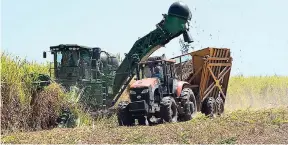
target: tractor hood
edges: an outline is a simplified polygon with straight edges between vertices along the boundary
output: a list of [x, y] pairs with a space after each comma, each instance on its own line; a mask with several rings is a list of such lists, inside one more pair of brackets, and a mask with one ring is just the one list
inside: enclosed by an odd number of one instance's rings
[[156, 78], [146, 78], [144, 79], [138, 80], [132, 84], [131, 84], [130, 88], [135, 88], [150, 87], [148, 86], [154, 87], [157, 83], [158, 85], [158, 79]]

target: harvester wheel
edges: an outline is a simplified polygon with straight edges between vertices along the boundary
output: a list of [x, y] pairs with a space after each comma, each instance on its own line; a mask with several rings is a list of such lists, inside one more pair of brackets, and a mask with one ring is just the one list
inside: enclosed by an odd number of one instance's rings
[[135, 124], [135, 120], [132, 117], [129, 111], [128, 104], [130, 103], [126, 101], [121, 101], [123, 102], [119, 102], [117, 110], [117, 117], [119, 125], [120, 126], [133, 126]]
[[174, 99], [175, 98], [169, 97], [165, 97], [163, 98], [162, 99], [160, 104], [160, 108], [161, 118], [166, 122], [177, 122], [177, 119], [178, 115], [176, 103]]
[[216, 101], [217, 111], [217, 115], [220, 116], [224, 111], [224, 102], [222, 98], [221, 97], [217, 97]]
[[214, 117], [214, 113], [215, 114], [217, 110], [215, 109], [217, 109], [216, 104], [215, 98], [213, 97], [208, 97], [208, 99], [207, 97], [203, 103], [203, 112], [201, 113], [205, 113], [205, 115], [210, 117]]
[[197, 112], [196, 100], [195, 96], [193, 92], [190, 88], [185, 88], [182, 90], [181, 97], [181, 98], [185, 99], [188, 101], [184, 104], [183, 109], [184, 107], [184, 113], [185, 111], [184, 115], [181, 120], [186, 121], [191, 120], [193, 115]]

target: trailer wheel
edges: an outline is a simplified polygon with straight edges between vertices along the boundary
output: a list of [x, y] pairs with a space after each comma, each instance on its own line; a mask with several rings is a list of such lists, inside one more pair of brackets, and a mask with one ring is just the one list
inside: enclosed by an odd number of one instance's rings
[[208, 97], [208, 99], [207, 97], [203, 103], [203, 110], [202, 114], [203, 112], [206, 116], [213, 117], [214, 117], [214, 115], [216, 112], [216, 102], [214, 98], [215, 97]]
[[163, 98], [162, 99], [160, 104], [160, 108], [161, 118], [166, 122], [177, 122], [177, 119], [178, 115], [176, 103], [174, 99], [175, 98], [169, 97], [165, 97]]
[[221, 97], [217, 97], [216, 101], [217, 111], [217, 115], [220, 116], [224, 111], [224, 102], [222, 98]]
[[123, 102], [119, 102], [117, 110], [117, 117], [119, 125], [120, 126], [133, 126], [135, 124], [135, 120], [132, 117], [129, 111], [128, 104], [130, 103], [126, 101], [121, 101]]
[[181, 98], [185, 99], [187, 101], [183, 107], [184, 107], [184, 111], [185, 113], [183, 117], [182, 118], [183, 121], [187, 121], [192, 119], [192, 117], [197, 111], [196, 101], [195, 96], [193, 92], [190, 88], [185, 88], [182, 90], [181, 97]]

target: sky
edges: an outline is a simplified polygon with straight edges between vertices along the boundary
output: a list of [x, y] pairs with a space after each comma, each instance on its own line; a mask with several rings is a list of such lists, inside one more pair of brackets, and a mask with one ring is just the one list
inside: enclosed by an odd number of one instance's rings
[[[26, 0], [1, 0], [1, 50], [27, 59], [31, 61], [44, 62], [51, 59], [51, 55], [47, 59], [42, 58], [42, 51], [49, 51], [49, 46], [63, 44], [76, 44], [94, 47], [100, 47], [104, 50], [115, 54], [119, 52], [122, 56], [129, 51], [137, 39], [147, 34], [156, 28], [156, 24], [162, 20], [162, 14], [167, 13], [170, 6], [176, 0], [123, 0], [121, 1], [113, 0]], [[188, 5], [192, 13], [191, 30], [191, 34], [195, 42], [191, 44], [197, 50], [208, 47], [222, 47], [231, 49], [233, 58], [232, 75], [236, 75], [241, 74], [246, 76], [257, 75], [288, 75], [288, 17], [287, 0], [181, 0]], [[165, 53], [167, 57], [172, 57], [180, 54], [179, 36], [153, 54], [154, 55], [161, 55]]]

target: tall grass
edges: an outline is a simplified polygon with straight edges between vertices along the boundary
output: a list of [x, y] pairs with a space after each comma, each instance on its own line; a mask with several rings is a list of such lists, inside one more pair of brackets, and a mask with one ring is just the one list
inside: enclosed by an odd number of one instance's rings
[[19, 57], [14, 57], [7, 53], [2, 53], [1, 56], [1, 107], [2, 105], [1, 112], [1, 126], [2, 130], [8, 129], [10, 130], [14, 130], [17, 128], [27, 128], [28, 124], [27, 121], [29, 117], [29, 111], [30, 113], [32, 108], [28, 107], [32, 98], [33, 91], [32, 88], [32, 79], [27, 76], [30, 73], [40, 73], [47, 74], [48, 68], [43, 64], [32, 63], [28, 62], [24, 59], [20, 59]]
[[8, 96], [5, 96], [5, 98], [10, 99], [8, 100], [12, 99], [13, 95], [17, 94], [19, 98], [18, 99], [24, 104], [29, 102], [29, 97], [27, 96], [31, 96], [31, 92], [28, 90], [31, 88], [32, 82], [31, 84], [32, 79], [26, 75], [33, 73], [37, 73], [48, 74], [49, 70], [49, 69], [46, 64], [40, 64], [33, 62], [29, 62], [25, 59], [22, 59], [18, 57], [13, 57], [13, 56], [5, 52], [1, 54], [1, 85], [7, 89], [11, 90]]
[[284, 106], [288, 106], [288, 76], [278, 76], [253, 76], [249, 77], [237, 76], [231, 77], [229, 82], [228, 93], [225, 105], [226, 105], [226, 109], [230, 110], [234, 110], [246, 108], [257, 109], [276, 107]]
[[55, 121], [60, 112], [61, 107], [69, 105], [68, 106], [72, 107], [72, 111], [79, 115], [82, 115], [87, 124], [87, 117], [79, 108], [79, 106], [73, 102], [71, 94], [64, 92], [60, 85], [53, 83], [42, 91], [38, 91], [33, 87], [32, 83], [34, 79], [27, 75], [31, 74], [38, 73], [49, 75], [49, 68], [48, 63], [40, 64], [33, 62], [29, 62], [25, 59], [22, 59], [18, 57], [15, 57], [7, 53], [2, 53], [1, 56], [1, 132], [6, 131], [40, 129], [47, 129], [55, 127]]

